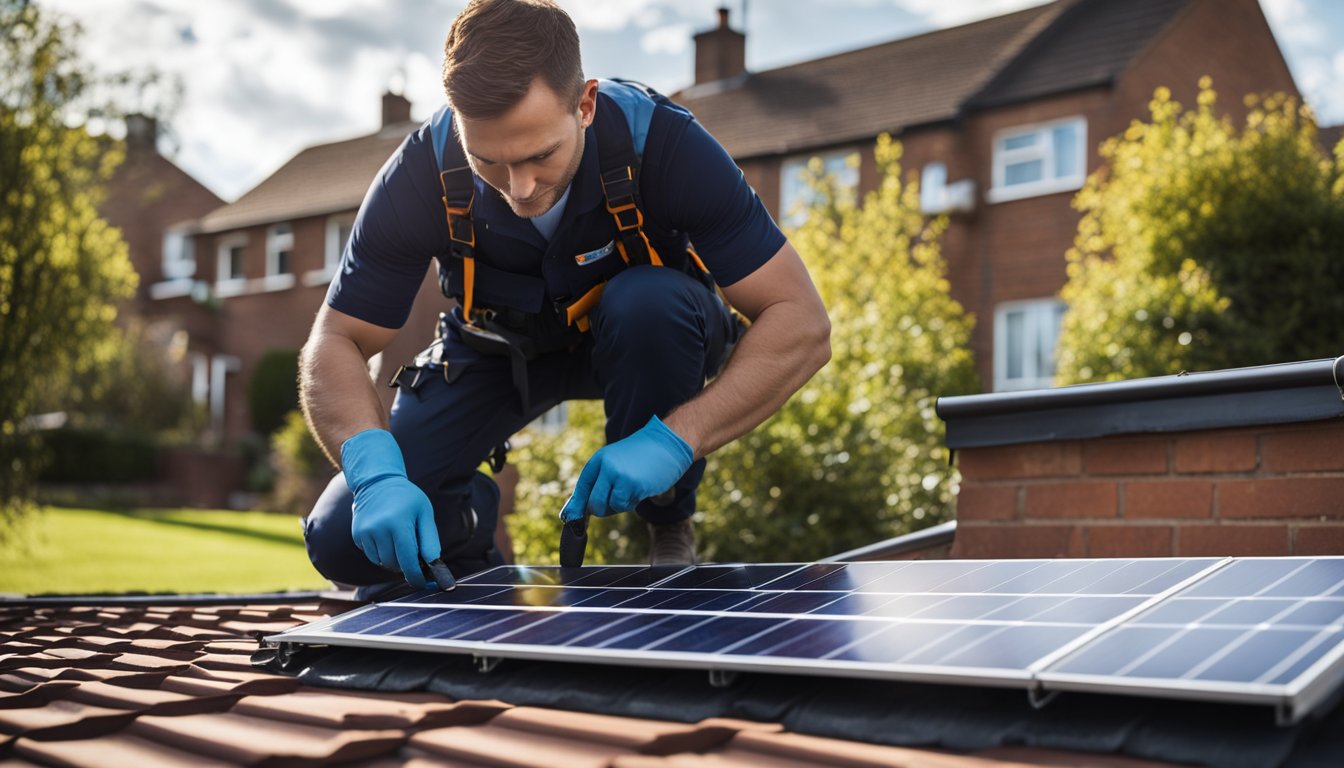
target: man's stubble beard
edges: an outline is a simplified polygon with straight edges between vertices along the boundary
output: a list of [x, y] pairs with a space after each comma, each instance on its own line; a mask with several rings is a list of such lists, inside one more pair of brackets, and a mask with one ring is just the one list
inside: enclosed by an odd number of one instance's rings
[[[521, 204], [508, 195], [504, 195], [504, 199], [515, 214], [521, 218], [535, 218], [543, 215], [551, 210], [563, 195], [570, 185], [581, 163], [585, 147], [585, 130], [579, 125], [575, 151], [571, 161], [559, 183], [547, 191], [544, 199], [525, 204]], [[542, 202], [546, 203], [544, 207], [539, 206]]]

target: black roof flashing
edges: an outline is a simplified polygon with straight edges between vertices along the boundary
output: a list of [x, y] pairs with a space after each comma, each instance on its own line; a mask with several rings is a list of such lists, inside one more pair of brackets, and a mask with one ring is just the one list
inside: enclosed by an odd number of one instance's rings
[[1310, 421], [1344, 417], [1344, 355], [1333, 360], [1328, 359], [1036, 390], [938, 398], [935, 410], [947, 426], [947, 446], [953, 449], [1097, 437], [1128, 433], [1170, 432]]

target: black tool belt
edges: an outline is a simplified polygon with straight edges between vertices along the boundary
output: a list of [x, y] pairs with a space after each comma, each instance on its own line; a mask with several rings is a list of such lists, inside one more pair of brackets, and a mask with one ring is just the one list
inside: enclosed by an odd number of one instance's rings
[[488, 309], [477, 311], [473, 322], [465, 321], [460, 307], [456, 307], [449, 313], [440, 314], [440, 338], [455, 332], [468, 347], [485, 356], [506, 357], [511, 361], [513, 382], [520, 395], [524, 412], [531, 408], [526, 364], [542, 355], [572, 349], [582, 342], [584, 334], [566, 324], [557, 314], [548, 312], [534, 314], [511, 311], [497, 312]]

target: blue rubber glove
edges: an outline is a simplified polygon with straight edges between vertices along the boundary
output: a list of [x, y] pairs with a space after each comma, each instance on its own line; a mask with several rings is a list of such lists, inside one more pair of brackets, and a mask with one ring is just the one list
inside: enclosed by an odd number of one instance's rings
[[694, 459], [692, 447], [654, 415], [646, 425], [634, 433], [597, 451], [582, 470], [573, 493], [561, 512], [562, 521], [569, 522], [581, 519], [585, 512], [601, 517], [632, 510], [644, 499], [660, 494], [672, 487], [690, 467]]
[[426, 588], [426, 582], [420, 564], [422, 558], [427, 563], [439, 558], [441, 549], [431, 502], [425, 494], [408, 479], [401, 450], [389, 431], [371, 428], [344, 441], [341, 451], [342, 464], [347, 483], [354, 493], [352, 532], [355, 544], [375, 564], [394, 570], [399, 567], [408, 582], [418, 588]]

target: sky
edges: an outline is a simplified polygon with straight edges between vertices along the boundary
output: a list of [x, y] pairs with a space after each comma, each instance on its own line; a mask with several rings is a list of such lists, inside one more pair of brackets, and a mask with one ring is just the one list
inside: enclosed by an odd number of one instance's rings
[[[75, 18], [85, 28], [79, 51], [101, 72], [156, 70], [179, 78], [184, 90], [170, 116], [170, 133], [160, 144], [166, 155], [223, 198], [233, 201], [307, 146], [364, 135], [379, 128], [381, 94], [390, 88], [412, 100], [414, 118], [427, 117], [443, 100], [439, 76], [443, 37], [465, 0], [38, 0], [40, 5]], [[748, 69], [759, 71], [1039, 5], [1040, 0], [594, 0], [561, 0], [580, 31], [585, 71], [590, 76], [618, 76], [642, 80], [667, 93], [688, 85], [693, 80], [693, 33], [717, 25], [717, 6], [729, 6], [734, 28], [743, 29], [744, 6]], [[1302, 93], [1324, 125], [1344, 123], [1344, 3], [1339, 0], [1259, 0]], [[128, 108], [153, 111], [162, 97], [153, 88], [136, 94]]]

